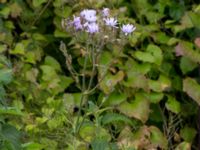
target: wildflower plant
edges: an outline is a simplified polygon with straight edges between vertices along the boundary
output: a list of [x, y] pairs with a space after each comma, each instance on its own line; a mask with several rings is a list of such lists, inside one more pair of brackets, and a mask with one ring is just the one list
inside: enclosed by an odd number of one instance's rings
[[[99, 60], [104, 49], [107, 44], [120, 45], [121, 49], [118, 54], [122, 51], [122, 47], [123, 47], [127, 40], [129, 35], [130, 35], [135, 31], [136, 27], [131, 24], [121, 24], [116, 17], [112, 17], [110, 9], [105, 8], [102, 10], [86, 9], [75, 15], [70, 19], [63, 20], [62, 25], [65, 30], [72, 35], [74, 41], [81, 45], [82, 52], [82, 56], [84, 60], [83, 65], [81, 72], [77, 73], [77, 71], [73, 68], [73, 64], [71, 56], [67, 52], [65, 44], [61, 41], [60, 49], [66, 57], [66, 64], [72, 76], [75, 80], [78, 86], [82, 93], [82, 94], [79, 106], [79, 112], [74, 128], [74, 134], [78, 134], [79, 130], [86, 119], [86, 116], [81, 116], [81, 111], [83, 108], [88, 106], [88, 98], [99, 86], [102, 81], [106, 75], [108, 69], [102, 69], [104, 72], [99, 72], [98, 68], [107, 68], [111, 65], [114, 58], [107, 64], [103, 66], [99, 65]], [[97, 83], [94, 82], [95, 76], [99, 75]], [[88, 69], [92, 72], [88, 75]], [[88, 64], [93, 67], [88, 68]]]

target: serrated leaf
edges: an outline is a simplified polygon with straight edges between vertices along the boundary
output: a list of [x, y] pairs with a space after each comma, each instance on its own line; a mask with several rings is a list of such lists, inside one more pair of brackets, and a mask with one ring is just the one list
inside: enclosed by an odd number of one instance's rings
[[190, 97], [200, 105], [200, 86], [194, 79], [187, 77], [189, 78], [185, 78], [183, 81], [183, 91], [187, 93]]

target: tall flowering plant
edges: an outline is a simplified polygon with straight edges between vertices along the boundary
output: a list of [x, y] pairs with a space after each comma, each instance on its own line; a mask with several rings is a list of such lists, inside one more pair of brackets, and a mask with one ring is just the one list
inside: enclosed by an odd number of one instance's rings
[[[83, 107], [87, 107], [88, 99], [89, 95], [98, 87], [100, 82], [103, 80], [106, 75], [106, 71], [99, 73], [101, 77], [98, 77], [98, 83], [94, 83], [94, 78], [98, 73], [98, 67], [103, 67], [99, 65], [99, 60], [101, 57], [102, 52], [106, 44], [119, 44], [123, 47], [126, 42], [127, 37], [135, 31], [136, 27], [131, 24], [121, 24], [116, 17], [112, 17], [110, 9], [106, 8], [102, 10], [86, 9], [80, 12], [79, 15], [75, 15], [70, 19], [66, 19], [62, 21], [62, 25], [65, 30], [71, 34], [75, 41], [81, 45], [84, 50], [83, 57], [84, 57], [83, 70], [79, 73], [73, 68], [73, 64], [71, 56], [67, 52], [65, 44], [61, 41], [60, 49], [66, 57], [66, 64], [72, 76], [76, 82], [82, 93], [82, 94], [79, 106], [79, 112], [74, 128], [74, 135], [78, 134], [79, 130], [87, 116], [81, 115], [81, 111]], [[86, 71], [88, 62], [92, 65], [91, 69], [91, 74], [88, 80]], [[86, 38], [82, 38], [83, 35]], [[107, 68], [108, 66], [111, 64], [107, 64]], [[110, 62], [112, 63], [112, 59]]]

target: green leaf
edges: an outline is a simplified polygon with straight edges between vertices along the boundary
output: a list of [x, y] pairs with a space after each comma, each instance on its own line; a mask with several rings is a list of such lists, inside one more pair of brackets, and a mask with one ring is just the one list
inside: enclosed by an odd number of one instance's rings
[[185, 74], [195, 69], [198, 65], [195, 63], [190, 59], [186, 57], [182, 57], [180, 63], [180, 67], [183, 74]]
[[10, 69], [1, 69], [0, 72], [0, 83], [7, 84], [11, 82], [12, 78], [12, 70]]
[[124, 101], [126, 100], [127, 96], [126, 95], [122, 93], [112, 92], [106, 100], [104, 104], [106, 106], [113, 106], [118, 105]]
[[50, 56], [47, 56], [46, 55], [44, 64], [52, 67], [56, 70], [59, 71], [61, 71], [61, 69], [60, 65], [56, 59]]
[[33, 0], [32, 2], [34, 7], [38, 7], [44, 3], [45, 3], [49, 0]]
[[102, 89], [105, 94], [109, 94], [113, 91], [115, 86], [118, 82], [122, 81], [124, 77], [124, 72], [122, 71], [117, 72], [115, 75], [110, 74], [112, 73], [107, 74], [100, 84], [100, 88]]
[[21, 111], [15, 107], [2, 107], [1, 105], [0, 110], [0, 115], [7, 115], [5, 114], [12, 115], [23, 115]]
[[136, 51], [135, 53], [135, 57], [140, 60], [144, 62], [154, 63], [158, 65], [161, 65], [163, 57], [162, 59], [162, 53], [161, 49], [157, 46], [155, 45], [149, 44], [146, 50], [146, 52]]
[[162, 100], [164, 96], [164, 94], [162, 93], [151, 92], [149, 93], [145, 93], [146, 97], [150, 100], [151, 103], [159, 103], [161, 99]]
[[165, 104], [166, 108], [172, 112], [178, 114], [181, 110], [181, 106], [179, 101], [178, 101], [173, 97], [168, 95], [168, 99], [166, 103]]
[[177, 150], [191, 150], [191, 144], [187, 142], [182, 142], [174, 149]]
[[11, 54], [14, 54], [25, 55], [25, 47], [23, 43], [17, 43], [14, 49], [15, 50], [10, 51]]
[[103, 125], [106, 125], [112, 123], [121, 122], [131, 125], [133, 125], [133, 123], [131, 119], [126, 116], [125, 116], [121, 114], [114, 113], [110, 113], [105, 115], [101, 118], [103, 119], [101, 120]]
[[127, 103], [127, 101], [120, 104], [117, 108], [119, 111], [130, 117], [134, 117], [134, 118], [138, 119], [144, 123], [148, 120], [149, 112], [150, 112], [149, 105], [150, 104], [149, 101], [143, 93], [136, 93], [135, 95], [135, 99], [129, 103], [128, 101]]
[[187, 93], [192, 99], [198, 103], [199, 106], [200, 104], [200, 85], [193, 79], [188, 77], [184, 79], [183, 82], [183, 91]]
[[91, 146], [92, 146], [92, 150], [110, 150], [108, 142], [104, 139], [100, 139], [96, 138], [96, 139], [92, 141]]
[[169, 78], [163, 75], [160, 75], [158, 80], [148, 80], [148, 84], [150, 88], [151, 89], [156, 92], [161, 92], [166, 90], [170, 88], [171, 86], [171, 82]]
[[20, 150], [22, 149], [20, 141], [20, 136], [21, 138], [20, 132], [14, 127], [8, 124], [3, 124], [1, 128], [1, 136], [3, 136], [3, 141], [4, 139], [3, 145], [1, 145], [0, 146], [1, 150], [2, 148], [1, 146], [4, 146], [2, 147], [6, 149], [4, 150]]
[[150, 134], [150, 139], [151, 143], [156, 145], [164, 149], [167, 149], [168, 142], [166, 138], [163, 134], [157, 127], [151, 126], [149, 127], [150, 131], [151, 135]]
[[197, 133], [197, 131], [193, 128], [186, 126], [180, 130], [180, 136], [187, 142], [192, 143]]
[[41, 145], [42, 144], [30, 142], [28, 143], [22, 144], [22, 148], [24, 148], [24, 150], [41, 150], [45, 147]]
[[111, 138], [108, 132], [103, 128], [94, 126], [94, 124], [90, 123], [84, 123], [81, 127], [79, 131], [79, 133], [80, 137], [84, 139], [84, 141], [88, 142], [92, 142], [95, 138], [99, 138], [103, 139], [107, 141], [110, 141]]

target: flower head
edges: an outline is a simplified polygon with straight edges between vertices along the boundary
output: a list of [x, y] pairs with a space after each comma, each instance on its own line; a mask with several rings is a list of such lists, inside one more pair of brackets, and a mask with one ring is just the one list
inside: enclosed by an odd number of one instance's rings
[[110, 13], [110, 12], [109, 8], [104, 8], [102, 11], [103, 18], [104, 17], [108, 17]]
[[77, 30], [84, 28], [83, 27], [81, 23], [81, 21], [80, 17], [75, 17], [74, 15], [74, 18], [72, 22], [72, 24], [75, 28]]
[[104, 20], [106, 25], [109, 26], [117, 28], [116, 24], [117, 26], [117, 20], [113, 18], [107, 18], [105, 19]]
[[91, 9], [91, 10], [86, 9], [86, 10], [81, 11], [80, 16], [81, 14], [81, 18], [82, 16], [86, 21], [91, 22], [95, 22], [97, 19], [96, 15], [96, 11]]
[[92, 34], [98, 32], [99, 32], [99, 28], [98, 24], [94, 23], [91, 23], [87, 25], [87, 32], [91, 33]]
[[125, 24], [127, 25], [123, 25], [121, 29], [123, 33], [124, 31], [125, 35], [127, 35], [133, 32], [136, 28], [136, 27], [131, 24]]

